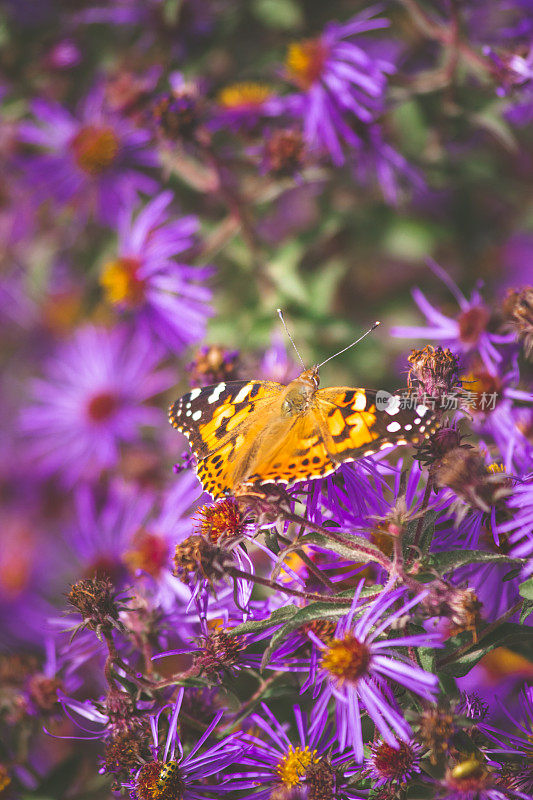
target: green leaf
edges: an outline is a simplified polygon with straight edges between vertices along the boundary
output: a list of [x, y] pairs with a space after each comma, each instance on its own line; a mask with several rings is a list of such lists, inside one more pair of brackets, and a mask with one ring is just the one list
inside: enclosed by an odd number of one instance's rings
[[274, 633], [268, 646], [263, 656], [261, 668], [264, 668], [268, 663], [273, 652], [290, 633], [300, 628], [307, 623], [311, 622], [318, 619], [326, 619], [337, 620], [345, 614], [347, 609], [345, 605], [338, 605], [331, 603], [315, 602], [299, 610], [295, 615], [278, 630]]
[[434, 673], [435, 669], [437, 653], [434, 648], [424, 647], [420, 647], [416, 650], [418, 658], [421, 667], [427, 672]]
[[360, 561], [365, 563], [374, 560], [378, 562], [383, 561], [384, 555], [381, 550], [363, 537], [346, 535], [346, 542], [339, 542], [328, 537], [327, 534], [323, 535], [315, 532], [312, 532], [300, 538], [301, 544], [313, 544], [332, 551], [352, 561]]
[[428, 566], [434, 569], [441, 575], [472, 563], [498, 563], [519, 564], [522, 560], [502, 554], [484, 551], [466, 550], [452, 551], [433, 554], [428, 561]]
[[507, 582], [513, 580], [517, 577], [518, 577], [520, 573], [522, 568], [520, 567], [514, 567], [502, 578], [502, 582]]
[[526, 599], [526, 600], [533, 601], [533, 576], [524, 582], [520, 584], [519, 588], [519, 592], [520, 596]]
[[[437, 511], [430, 508], [426, 513], [424, 517], [421, 534], [417, 546], [424, 554], [428, 552], [433, 540]], [[411, 545], [413, 545], [419, 523], [418, 518], [409, 523], [402, 540], [403, 553], [405, 558], [413, 557], [416, 551], [411, 550]]]
[[526, 600], [523, 604], [521, 611], [520, 610], [519, 622], [522, 623], [528, 618], [533, 611], [533, 600]]
[[273, 28], [283, 30], [293, 30], [302, 27], [304, 20], [302, 11], [298, 3], [293, 0], [253, 0], [252, 8], [256, 17], [267, 26]]
[[233, 628], [224, 629], [226, 633], [233, 636], [250, 633], [259, 632], [264, 630], [281, 624], [292, 617], [297, 611], [297, 607], [293, 605], [287, 605], [273, 611], [269, 617], [265, 619], [251, 620], [241, 624]]

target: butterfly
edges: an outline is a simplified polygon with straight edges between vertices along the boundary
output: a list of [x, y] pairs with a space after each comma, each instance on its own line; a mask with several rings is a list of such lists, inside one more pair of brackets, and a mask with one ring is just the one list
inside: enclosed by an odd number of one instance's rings
[[400, 397], [392, 394], [384, 406], [376, 407], [376, 392], [360, 388], [343, 387], [319, 388], [318, 366], [304, 371], [288, 384], [257, 380], [223, 382], [203, 388], [197, 388], [177, 400], [169, 410], [170, 423], [186, 436], [197, 460], [197, 475], [204, 488], [214, 499], [250, 494], [269, 484], [289, 487], [300, 482], [322, 478], [335, 472], [342, 465], [394, 445], [417, 444], [435, 430], [435, 414], [421, 403], [412, 408], [401, 408]]

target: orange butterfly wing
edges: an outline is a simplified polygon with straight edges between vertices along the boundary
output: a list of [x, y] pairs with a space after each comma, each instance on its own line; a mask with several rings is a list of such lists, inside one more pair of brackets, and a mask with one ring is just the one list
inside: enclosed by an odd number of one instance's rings
[[176, 401], [169, 410], [169, 418], [172, 425], [186, 436], [197, 459], [197, 474], [205, 490], [217, 500], [235, 492], [235, 470], [249, 462], [254, 446], [254, 439], [250, 432], [250, 427], [257, 427], [257, 421], [268, 418], [276, 399], [286, 387], [280, 384], [266, 381], [231, 381], [193, 390]]
[[264, 440], [252, 473], [246, 477], [242, 484], [245, 487], [267, 484], [280, 484], [287, 487], [299, 482], [328, 475], [338, 469], [339, 464], [333, 462], [328, 453], [321, 430], [321, 426], [315, 414], [310, 410], [284, 421], [284, 430], [273, 424], [266, 430]]
[[343, 387], [319, 389], [315, 394], [316, 413], [321, 422], [321, 429], [329, 456], [334, 461], [342, 463], [373, 454], [394, 445], [417, 444], [435, 430], [434, 416], [429, 409], [420, 405], [415, 408], [401, 408], [399, 401], [386, 410], [376, 408], [376, 392], [361, 388]]

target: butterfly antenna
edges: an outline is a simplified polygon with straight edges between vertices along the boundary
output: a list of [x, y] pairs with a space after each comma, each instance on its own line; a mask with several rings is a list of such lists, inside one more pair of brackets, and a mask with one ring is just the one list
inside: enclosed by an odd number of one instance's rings
[[302, 358], [288, 329], [283, 316], [282, 310], [278, 307], [277, 312], [284, 327], [286, 333], [291, 342], [298, 357], [305, 371], [306, 367]]
[[376, 321], [363, 335], [342, 350], [331, 356], [327, 359], [317, 366], [317, 369], [321, 367], [326, 363], [353, 347], [361, 341], [381, 324], [380, 321]]

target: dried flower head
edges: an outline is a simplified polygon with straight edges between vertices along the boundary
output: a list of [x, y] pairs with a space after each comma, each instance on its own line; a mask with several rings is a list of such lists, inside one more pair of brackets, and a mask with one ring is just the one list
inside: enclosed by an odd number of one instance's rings
[[447, 396], [455, 393], [459, 390], [461, 383], [459, 379], [459, 359], [449, 348], [435, 347], [428, 345], [422, 350], [413, 349], [407, 360], [411, 365], [408, 377], [409, 386], [415, 388], [419, 397], [429, 396], [440, 400]]
[[308, 766], [306, 771], [305, 784], [307, 791], [305, 795], [306, 800], [334, 800], [338, 797], [337, 790], [337, 772], [327, 758], [324, 757], [318, 761], [311, 761]]
[[139, 727], [117, 731], [105, 740], [105, 751], [103, 763], [103, 771], [116, 777], [126, 779], [131, 771], [150, 758], [150, 752], [147, 744], [148, 738], [148, 732]]
[[136, 777], [134, 797], [138, 800], [182, 800], [186, 787], [181, 771], [177, 762], [171, 761], [166, 762], [152, 761], [143, 766]]
[[509, 290], [503, 305], [503, 310], [508, 327], [514, 332], [518, 340], [523, 344], [526, 357], [530, 357], [533, 351], [533, 286], [527, 286], [518, 290]]
[[472, 507], [487, 513], [508, 493], [508, 481], [506, 476], [491, 472], [487, 467], [480, 451], [476, 449], [466, 449], [461, 446], [448, 451], [434, 466], [433, 474], [436, 485], [442, 488], [447, 487], [453, 490], [456, 495]]
[[72, 585], [67, 597], [69, 603], [75, 607], [82, 615], [83, 621], [80, 627], [88, 628], [96, 633], [99, 637], [110, 633], [113, 628], [122, 628], [119, 618], [120, 607], [117, 602], [117, 594], [110, 579], [106, 577], [96, 577], [78, 581]]
[[421, 466], [429, 467], [432, 478], [434, 470], [447, 454], [460, 448], [466, 450], [472, 449], [472, 445], [463, 442], [463, 436], [455, 425], [450, 425], [441, 427], [432, 434], [417, 448], [417, 452], [415, 458], [420, 461]]
[[479, 623], [482, 606], [475, 593], [471, 588], [462, 589], [442, 581], [435, 581], [431, 586], [430, 591], [421, 603], [421, 611], [429, 617], [439, 617], [447, 620], [449, 635], [453, 636], [464, 631], [472, 631], [475, 641], [477, 627]]
[[372, 781], [372, 786], [379, 787], [383, 785], [397, 785], [404, 784], [416, 774], [420, 772], [419, 759], [420, 746], [415, 743], [400, 741], [397, 747], [393, 748], [382, 739], [372, 744], [372, 751], [364, 772]]
[[175, 553], [173, 558], [174, 568], [173, 574], [185, 583], [189, 583], [192, 577], [194, 581], [201, 579], [206, 579], [212, 584], [224, 576], [227, 568], [232, 562], [232, 557], [227, 551], [210, 543], [203, 535], [192, 535], [176, 546]]
[[200, 674], [205, 674], [209, 680], [219, 682], [240, 663], [240, 653], [242, 646], [239, 637], [229, 635], [225, 630], [215, 630], [202, 637], [200, 649], [194, 655], [194, 666]]
[[196, 354], [194, 359], [187, 367], [191, 387], [202, 387], [229, 380], [236, 380], [239, 376], [239, 351], [226, 349], [220, 345], [215, 344], [201, 347]]
[[424, 710], [420, 716], [419, 721], [419, 726], [418, 737], [423, 745], [429, 750], [431, 763], [436, 764], [440, 756], [448, 752], [451, 738], [455, 732], [454, 716], [450, 710], [440, 705], [436, 705]]
[[42, 716], [46, 716], [58, 712], [60, 707], [58, 699], [58, 692], [63, 689], [63, 684], [61, 680], [54, 676], [48, 676], [42, 673], [35, 673], [27, 680], [25, 689], [27, 698], [28, 708], [31, 712]]
[[201, 121], [201, 106], [198, 88], [191, 84], [184, 84], [180, 87], [177, 87], [174, 91], [162, 94], [153, 103], [151, 109], [152, 118], [156, 126], [163, 136], [171, 141], [185, 140], [190, 141], [194, 139]]
[[305, 145], [302, 134], [298, 129], [294, 128], [275, 130], [265, 143], [265, 155], [266, 167], [269, 172], [279, 177], [287, 176], [291, 176], [301, 171], [304, 165], [306, 152]]

